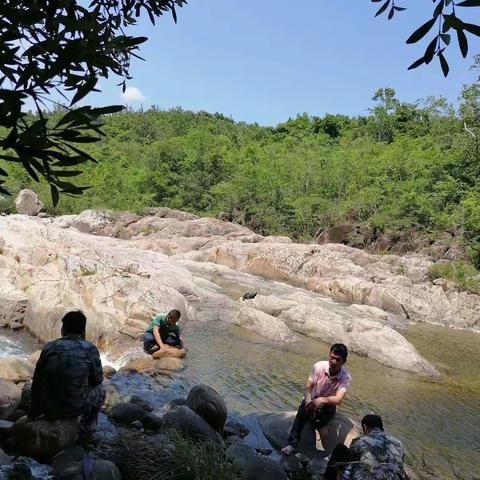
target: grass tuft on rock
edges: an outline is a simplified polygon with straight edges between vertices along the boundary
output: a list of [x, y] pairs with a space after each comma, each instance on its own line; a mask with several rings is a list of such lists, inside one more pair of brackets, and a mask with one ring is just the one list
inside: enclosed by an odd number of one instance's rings
[[241, 471], [227, 459], [222, 448], [210, 442], [198, 442], [182, 437], [178, 433], [171, 431], [149, 437], [126, 433], [123, 437], [126, 446], [125, 455], [123, 461], [119, 466], [121, 470], [123, 480], [235, 480], [239, 480], [243, 478]]
[[432, 280], [440, 278], [453, 282], [456, 285], [461, 289], [476, 294], [480, 294], [480, 272], [473, 267], [475, 266], [463, 261], [452, 261], [454, 262], [442, 263], [436, 263], [431, 266], [429, 270], [429, 275]]

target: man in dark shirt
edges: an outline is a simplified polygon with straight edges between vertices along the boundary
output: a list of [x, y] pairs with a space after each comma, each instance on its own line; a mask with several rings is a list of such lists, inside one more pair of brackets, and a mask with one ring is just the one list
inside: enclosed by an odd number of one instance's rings
[[68, 419], [81, 416], [79, 436], [86, 441], [91, 439], [95, 431], [99, 411], [105, 399], [105, 394], [102, 386], [103, 374], [101, 361], [98, 349], [91, 343], [85, 340], [86, 316], [80, 311], [73, 311], [66, 314], [62, 320], [62, 337], [45, 345], [36, 366], [31, 391], [32, 404], [29, 415], [32, 419], [44, 414], [48, 420]]

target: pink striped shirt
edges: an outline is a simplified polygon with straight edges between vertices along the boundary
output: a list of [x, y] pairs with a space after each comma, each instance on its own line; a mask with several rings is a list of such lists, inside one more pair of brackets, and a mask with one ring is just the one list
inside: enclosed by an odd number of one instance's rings
[[343, 367], [341, 369], [334, 377], [330, 377], [329, 372], [329, 361], [321, 361], [314, 364], [308, 380], [313, 383], [312, 395], [312, 399], [323, 397], [334, 396], [338, 390], [347, 390], [347, 389], [351, 383], [351, 377], [347, 370]]

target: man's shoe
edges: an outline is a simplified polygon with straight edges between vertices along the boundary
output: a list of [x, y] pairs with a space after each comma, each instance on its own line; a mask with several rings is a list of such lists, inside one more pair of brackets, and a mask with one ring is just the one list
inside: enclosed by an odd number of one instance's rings
[[284, 454], [288, 456], [292, 455], [295, 451], [295, 448], [293, 446], [289, 445], [287, 445], [280, 451]]
[[154, 355], [152, 354], [156, 352], [160, 349], [158, 345], [156, 345], [154, 346], [149, 349], [147, 353], [150, 355]]

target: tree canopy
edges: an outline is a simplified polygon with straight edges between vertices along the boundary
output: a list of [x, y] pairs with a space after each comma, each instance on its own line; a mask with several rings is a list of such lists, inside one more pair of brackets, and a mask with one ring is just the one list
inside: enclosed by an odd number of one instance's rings
[[[102, 134], [100, 116], [121, 110], [123, 106], [110, 106], [103, 108], [82, 107], [74, 108], [83, 97], [95, 90], [100, 77], [106, 78], [113, 74], [119, 77], [122, 85], [130, 78], [129, 69], [132, 56], [137, 56], [138, 48], [148, 38], [128, 35], [126, 30], [137, 22], [141, 15], [147, 15], [152, 23], [164, 13], [171, 13], [176, 21], [176, 7], [184, 5], [185, 0], [95, 0], [88, 2], [73, 0], [3, 0], [0, 4], [0, 126], [4, 127], [5, 135], [0, 136], [0, 144], [4, 152], [0, 158], [8, 162], [20, 162], [35, 181], [42, 175], [50, 185], [53, 199], [58, 202], [58, 191], [74, 194], [81, 193], [86, 187], [76, 186], [66, 180], [79, 174], [78, 170], [62, 168], [76, 166], [93, 159], [81, 146], [98, 140]], [[43, 110], [49, 108], [50, 95], [55, 91], [65, 99], [64, 114], [53, 123], [44, 117]], [[38, 116], [31, 122], [25, 111], [28, 104], [35, 106]], [[0, 180], [7, 172], [0, 168]], [[0, 191], [5, 192], [1, 182]]]
[[[415, 103], [403, 102], [390, 87], [374, 91], [369, 114], [357, 117], [329, 114], [320, 117], [303, 114], [272, 127], [236, 122], [220, 114], [196, 113], [177, 109], [166, 111], [153, 107], [144, 111], [128, 111], [110, 115], [105, 120], [105, 135], [100, 142], [85, 145], [85, 151], [99, 162], [86, 165], [78, 180], [93, 186], [79, 198], [61, 197], [56, 213], [72, 213], [91, 208], [138, 211], [158, 205], [224, 218], [247, 226], [262, 234], [287, 235], [298, 240], [311, 240], [317, 230], [344, 223], [363, 225], [376, 238], [383, 234], [400, 237], [422, 237], [432, 243], [447, 233], [467, 245], [475, 263], [480, 266], [480, 159], [477, 136], [480, 132], [480, 80], [464, 88], [458, 111], [443, 98], [428, 98]], [[12, 165], [7, 187], [13, 192], [32, 185], [31, 179], [19, 165]], [[50, 209], [48, 186], [45, 182], [35, 188]], [[48, 120], [56, 123], [63, 113], [57, 112]], [[357, 238], [355, 245], [361, 246], [364, 240]]]
[[[101, 116], [121, 111], [122, 106], [115, 105], [98, 108], [77, 105], [85, 96], [96, 90], [99, 78], [115, 75], [124, 89], [130, 77], [130, 62], [133, 57], [138, 57], [139, 47], [148, 38], [128, 35], [128, 28], [136, 24], [143, 14], [153, 23], [165, 13], [171, 14], [176, 22], [176, 8], [185, 5], [185, 0], [37, 0], [3, 0], [0, 4], [0, 157], [4, 162], [19, 163], [36, 182], [43, 177], [50, 186], [53, 203], [58, 203], [59, 193], [80, 194], [88, 187], [71, 182], [81, 173], [80, 167], [96, 159], [84, 148], [87, 144], [97, 142], [103, 134]], [[423, 39], [438, 25], [438, 31], [430, 41], [423, 56], [412, 64], [411, 68], [430, 63], [434, 57], [438, 58], [445, 76], [449, 69], [444, 50], [450, 46], [452, 33], [456, 35], [461, 54], [465, 57], [468, 52], [468, 35], [480, 35], [480, 26], [462, 21], [458, 10], [480, 7], [480, 0], [433, 0], [433, 16], [409, 36], [407, 43], [415, 43]], [[406, 8], [397, 4], [399, 0], [371, 0], [380, 4], [376, 15], [386, 14], [390, 19]], [[56, 93], [64, 98], [60, 110], [63, 114], [47, 117], [43, 112], [51, 109], [51, 94]], [[380, 141], [389, 140], [388, 107], [385, 118], [378, 117]], [[338, 134], [342, 123], [333, 118], [324, 118], [321, 125]], [[0, 193], [8, 193], [4, 185], [8, 169], [0, 167]], [[388, 100], [388, 92], [383, 92], [379, 112], [385, 111], [381, 103]], [[38, 113], [32, 117], [25, 112], [32, 107]]]

